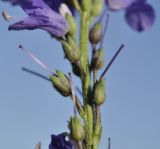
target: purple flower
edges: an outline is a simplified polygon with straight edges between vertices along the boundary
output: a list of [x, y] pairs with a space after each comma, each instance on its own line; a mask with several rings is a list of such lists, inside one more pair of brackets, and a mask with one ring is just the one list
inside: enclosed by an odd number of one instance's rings
[[149, 4], [143, 3], [136, 3], [132, 5], [126, 10], [125, 18], [127, 22], [133, 29], [142, 32], [140, 31], [146, 30], [153, 25], [155, 18], [155, 14], [153, 8]]
[[[65, 3], [69, 8], [74, 15], [74, 8], [71, 4], [70, 0], [43, 0], [50, 8], [57, 12], [59, 12], [59, 8], [62, 3]], [[17, 5], [19, 2], [19, 0], [0, 0], [3, 1], [9, 1], [13, 4], [11, 5]]]
[[126, 21], [131, 28], [139, 32], [146, 30], [152, 26], [154, 22], [155, 18], [155, 14], [154, 10], [151, 5], [147, 4], [146, 1], [147, 0], [106, 0], [106, 3], [108, 8], [113, 11], [118, 10], [124, 9], [125, 11], [125, 17]]
[[[114, 10], [118, 10], [126, 8], [132, 4], [133, 3], [137, 1], [138, 0], [106, 0], [106, 3], [109, 9]], [[144, 0], [140, 0], [142, 1]]]
[[64, 17], [59, 14], [51, 9], [44, 1], [40, 0], [12, 0], [10, 1], [14, 4], [19, 4], [28, 15], [26, 18], [16, 23], [9, 26], [9, 30], [21, 30], [26, 29], [30, 30], [37, 29], [42, 29], [47, 31], [53, 35], [57, 37], [61, 37], [65, 35], [68, 32], [69, 28], [67, 23]]
[[67, 134], [63, 133], [56, 136], [57, 135], [51, 135], [51, 142], [49, 146], [49, 149], [74, 149], [73, 145], [68, 141], [65, 140], [66, 136], [66, 135]]
[[72, 5], [69, 3], [71, 3], [70, 0], [43, 0], [45, 3], [55, 11], [58, 12], [59, 10], [58, 9], [62, 3], [65, 3], [69, 8], [74, 15], [74, 9]]

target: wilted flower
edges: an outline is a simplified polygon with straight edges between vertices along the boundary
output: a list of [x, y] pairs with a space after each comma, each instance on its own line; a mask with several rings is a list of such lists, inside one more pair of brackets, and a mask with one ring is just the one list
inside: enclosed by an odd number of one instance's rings
[[47, 31], [53, 35], [57, 37], [61, 37], [65, 35], [68, 32], [69, 28], [67, 22], [64, 17], [59, 14], [51, 9], [46, 3], [41, 0], [11, 0], [11, 3], [15, 4], [19, 4], [24, 10], [28, 15], [26, 18], [16, 23], [9, 26], [9, 30], [21, 30], [26, 29], [30, 30], [37, 29], [42, 29]]
[[74, 149], [73, 145], [68, 141], [64, 138], [66, 138], [66, 134], [64, 133], [58, 135], [57, 136], [55, 135], [51, 135], [51, 142], [49, 146], [49, 149]]
[[151, 5], [147, 4], [146, 1], [147, 0], [106, 0], [106, 3], [109, 9], [113, 11], [118, 10], [124, 9], [125, 11], [125, 17], [126, 21], [129, 25], [129, 26], [135, 30], [140, 32], [145, 30], [152, 26], [154, 22], [155, 18], [155, 14], [154, 10]]

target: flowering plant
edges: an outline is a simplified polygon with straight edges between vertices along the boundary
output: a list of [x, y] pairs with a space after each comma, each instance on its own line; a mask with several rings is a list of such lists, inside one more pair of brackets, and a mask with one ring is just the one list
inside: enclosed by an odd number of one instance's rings
[[[74, 104], [74, 115], [68, 122], [69, 133], [64, 132], [58, 135], [51, 135], [51, 142], [49, 145], [49, 149], [71, 149], [75, 148], [82, 149], [97, 149], [100, 143], [102, 131], [100, 108], [106, 99], [105, 80], [105, 76], [113, 62], [125, 45], [122, 44], [104, 70], [102, 74], [98, 77], [99, 70], [103, 68], [104, 62], [104, 51], [103, 47], [104, 37], [108, 22], [109, 16], [105, 14], [109, 11], [114, 11], [125, 10], [125, 17], [126, 21], [131, 28], [139, 32], [144, 31], [150, 27], [151, 27], [155, 19], [155, 14], [152, 6], [147, 3], [146, 0], [105, 0], [107, 1], [99, 0], [28, 0], [10, 0], [11, 4], [20, 6], [26, 13], [27, 17], [22, 20], [11, 25], [10, 24], [8, 30], [22, 30], [26, 29], [28, 30], [41, 29], [45, 30], [61, 44], [66, 58], [70, 63], [72, 67], [73, 73], [75, 75], [81, 80], [83, 104], [81, 103], [77, 96], [73, 82], [71, 73], [65, 74], [57, 69], [54, 73], [35, 56], [29, 51], [21, 45], [19, 47], [35, 61], [50, 73], [50, 80], [52, 83], [54, 88], [64, 97], [71, 97]], [[10, 21], [13, 17], [9, 15], [5, 10], [2, 14], [6, 20]], [[80, 17], [80, 26], [78, 27], [75, 17], [78, 13]], [[91, 61], [88, 52], [89, 52], [88, 44], [91, 44], [92, 52]], [[106, 23], [103, 25], [102, 21], [106, 16]], [[40, 143], [35, 147], [40, 148]], [[77, 35], [79, 32], [79, 37], [77, 40]], [[107, 5], [103, 8], [104, 3]], [[68, 142], [66, 139], [68, 137]]]

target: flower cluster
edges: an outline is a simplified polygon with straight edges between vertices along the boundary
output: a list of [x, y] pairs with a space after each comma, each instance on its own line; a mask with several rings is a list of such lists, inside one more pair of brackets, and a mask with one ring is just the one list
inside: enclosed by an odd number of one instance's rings
[[127, 23], [135, 30], [140, 32], [145, 30], [152, 26], [154, 22], [155, 18], [155, 14], [154, 10], [151, 5], [146, 2], [146, 0], [106, 0], [106, 3], [109, 9], [113, 11], [124, 10], [125, 10], [125, 18]]
[[[123, 43], [104, 70], [102, 74], [98, 77], [99, 70], [103, 68], [104, 64], [104, 54], [103, 43], [108, 21], [108, 16], [103, 12], [110, 11], [114, 11], [125, 10], [125, 18], [128, 24], [135, 30], [139, 32], [147, 29], [151, 27], [155, 19], [155, 15], [154, 10], [151, 5], [146, 2], [146, 0], [73, 0], [10, 0], [11, 4], [20, 6], [26, 13], [27, 17], [22, 20], [11, 25], [9, 25], [9, 30], [20, 30], [29, 29], [27, 30], [41, 29], [45, 30], [57, 39], [61, 44], [66, 58], [71, 64], [73, 73], [81, 80], [82, 89], [81, 87], [83, 103], [81, 103], [76, 94], [72, 80], [71, 72], [67, 75], [57, 69], [54, 73], [35, 56], [22, 46], [18, 46], [35, 61], [50, 73], [50, 80], [52, 83], [54, 88], [64, 97], [70, 97], [74, 104], [74, 116], [72, 116], [68, 122], [69, 133], [62, 133], [58, 135], [52, 135], [49, 149], [98, 149], [101, 138], [102, 130], [100, 108], [106, 100], [105, 76], [115, 59], [124, 47]], [[77, 31], [78, 27], [75, 17], [76, 10], [80, 17], [80, 32]], [[7, 21], [13, 18], [4, 10], [3, 15]], [[89, 42], [92, 48], [92, 55], [90, 59], [88, 55], [89, 50], [88, 46]], [[106, 23], [105, 25], [102, 24], [102, 20], [107, 16]], [[79, 33], [79, 41], [77, 41], [77, 33]], [[103, 8], [104, 3], [106, 3], [106, 7]], [[9, 0], [1, 0], [5, 2]], [[99, 17], [98, 21], [94, 21], [98, 18]], [[68, 137], [68, 142], [65, 138]], [[110, 147], [110, 140], [109, 142], [109, 149]]]

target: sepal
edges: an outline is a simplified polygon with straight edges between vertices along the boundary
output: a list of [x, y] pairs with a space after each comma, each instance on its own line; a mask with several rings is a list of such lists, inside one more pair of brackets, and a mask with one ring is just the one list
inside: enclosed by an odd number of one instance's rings
[[51, 81], [55, 89], [62, 95], [66, 97], [70, 95], [71, 93], [71, 89], [69, 81], [66, 75], [58, 70], [56, 70], [56, 74], [50, 76]]
[[101, 105], [105, 102], [106, 98], [105, 93], [105, 79], [102, 79], [98, 81], [94, 84], [93, 93], [93, 102], [97, 105]]

